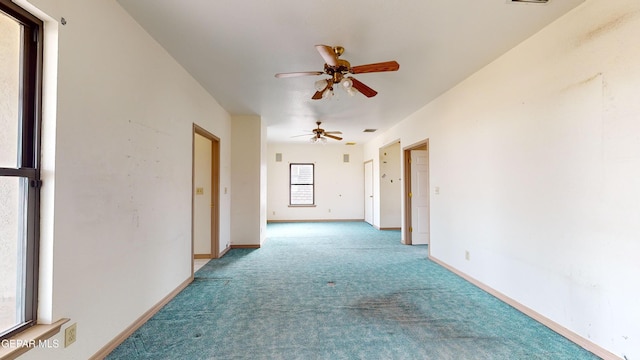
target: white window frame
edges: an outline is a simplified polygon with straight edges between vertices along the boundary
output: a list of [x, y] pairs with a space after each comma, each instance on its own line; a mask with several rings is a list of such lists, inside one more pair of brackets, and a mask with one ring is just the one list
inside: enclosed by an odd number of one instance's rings
[[[315, 206], [315, 163], [290, 163], [289, 172], [289, 206], [295, 207], [297, 206], [301, 207], [308, 206]], [[294, 193], [294, 187], [298, 186], [310, 186], [312, 195], [311, 196], [311, 203], [301, 203], [294, 201], [295, 198]], [[310, 182], [293, 182], [294, 168], [298, 166], [310, 166], [312, 174]]]

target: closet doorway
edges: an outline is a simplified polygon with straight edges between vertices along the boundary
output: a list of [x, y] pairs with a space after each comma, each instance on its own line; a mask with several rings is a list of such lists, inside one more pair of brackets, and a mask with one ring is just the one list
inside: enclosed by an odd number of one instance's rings
[[219, 257], [219, 208], [220, 140], [214, 135], [194, 123], [193, 128], [192, 205], [192, 249], [193, 259], [211, 259]]
[[405, 228], [405, 243], [411, 245], [422, 245], [429, 244], [430, 234], [430, 214], [429, 179], [429, 156], [428, 139], [427, 141], [416, 144], [404, 150], [405, 172]]

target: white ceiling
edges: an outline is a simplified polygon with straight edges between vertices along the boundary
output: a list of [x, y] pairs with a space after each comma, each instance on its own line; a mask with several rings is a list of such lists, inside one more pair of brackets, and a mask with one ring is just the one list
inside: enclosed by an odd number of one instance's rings
[[[267, 125], [268, 141], [307, 141], [307, 137], [291, 138], [314, 128], [316, 120], [321, 120], [325, 130], [342, 130], [344, 141], [363, 143], [377, 134], [363, 133], [364, 128], [376, 128], [382, 131], [392, 126], [585, 0], [552, 0], [547, 4], [513, 3], [508, 0], [251, 0], [117, 0], [125, 9], [233, 115], [260, 115]], [[326, 76], [275, 79], [274, 73], [301, 71], [322, 71], [324, 61], [313, 46], [317, 44], [340, 45], [346, 49], [341, 58], [348, 60], [352, 66], [397, 59], [401, 68], [396, 72], [360, 74], [355, 77], [379, 92], [376, 97], [367, 98], [360, 94], [351, 97], [339, 88], [332, 99], [312, 100], [315, 81]]]

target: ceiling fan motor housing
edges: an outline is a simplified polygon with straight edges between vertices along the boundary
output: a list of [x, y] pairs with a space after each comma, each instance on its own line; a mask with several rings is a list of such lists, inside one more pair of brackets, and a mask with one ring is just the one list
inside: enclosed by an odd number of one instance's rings
[[333, 66], [326, 64], [324, 66], [324, 72], [328, 75], [332, 76], [335, 82], [339, 82], [345, 74], [351, 72], [351, 67], [350, 63], [346, 60], [338, 59], [338, 66]]

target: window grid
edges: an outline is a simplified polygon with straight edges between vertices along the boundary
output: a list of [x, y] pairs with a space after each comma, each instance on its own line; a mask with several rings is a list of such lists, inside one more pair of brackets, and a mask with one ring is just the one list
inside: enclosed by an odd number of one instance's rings
[[292, 206], [304, 206], [315, 205], [314, 163], [290, 163], [289, 190], [289, 204]]

